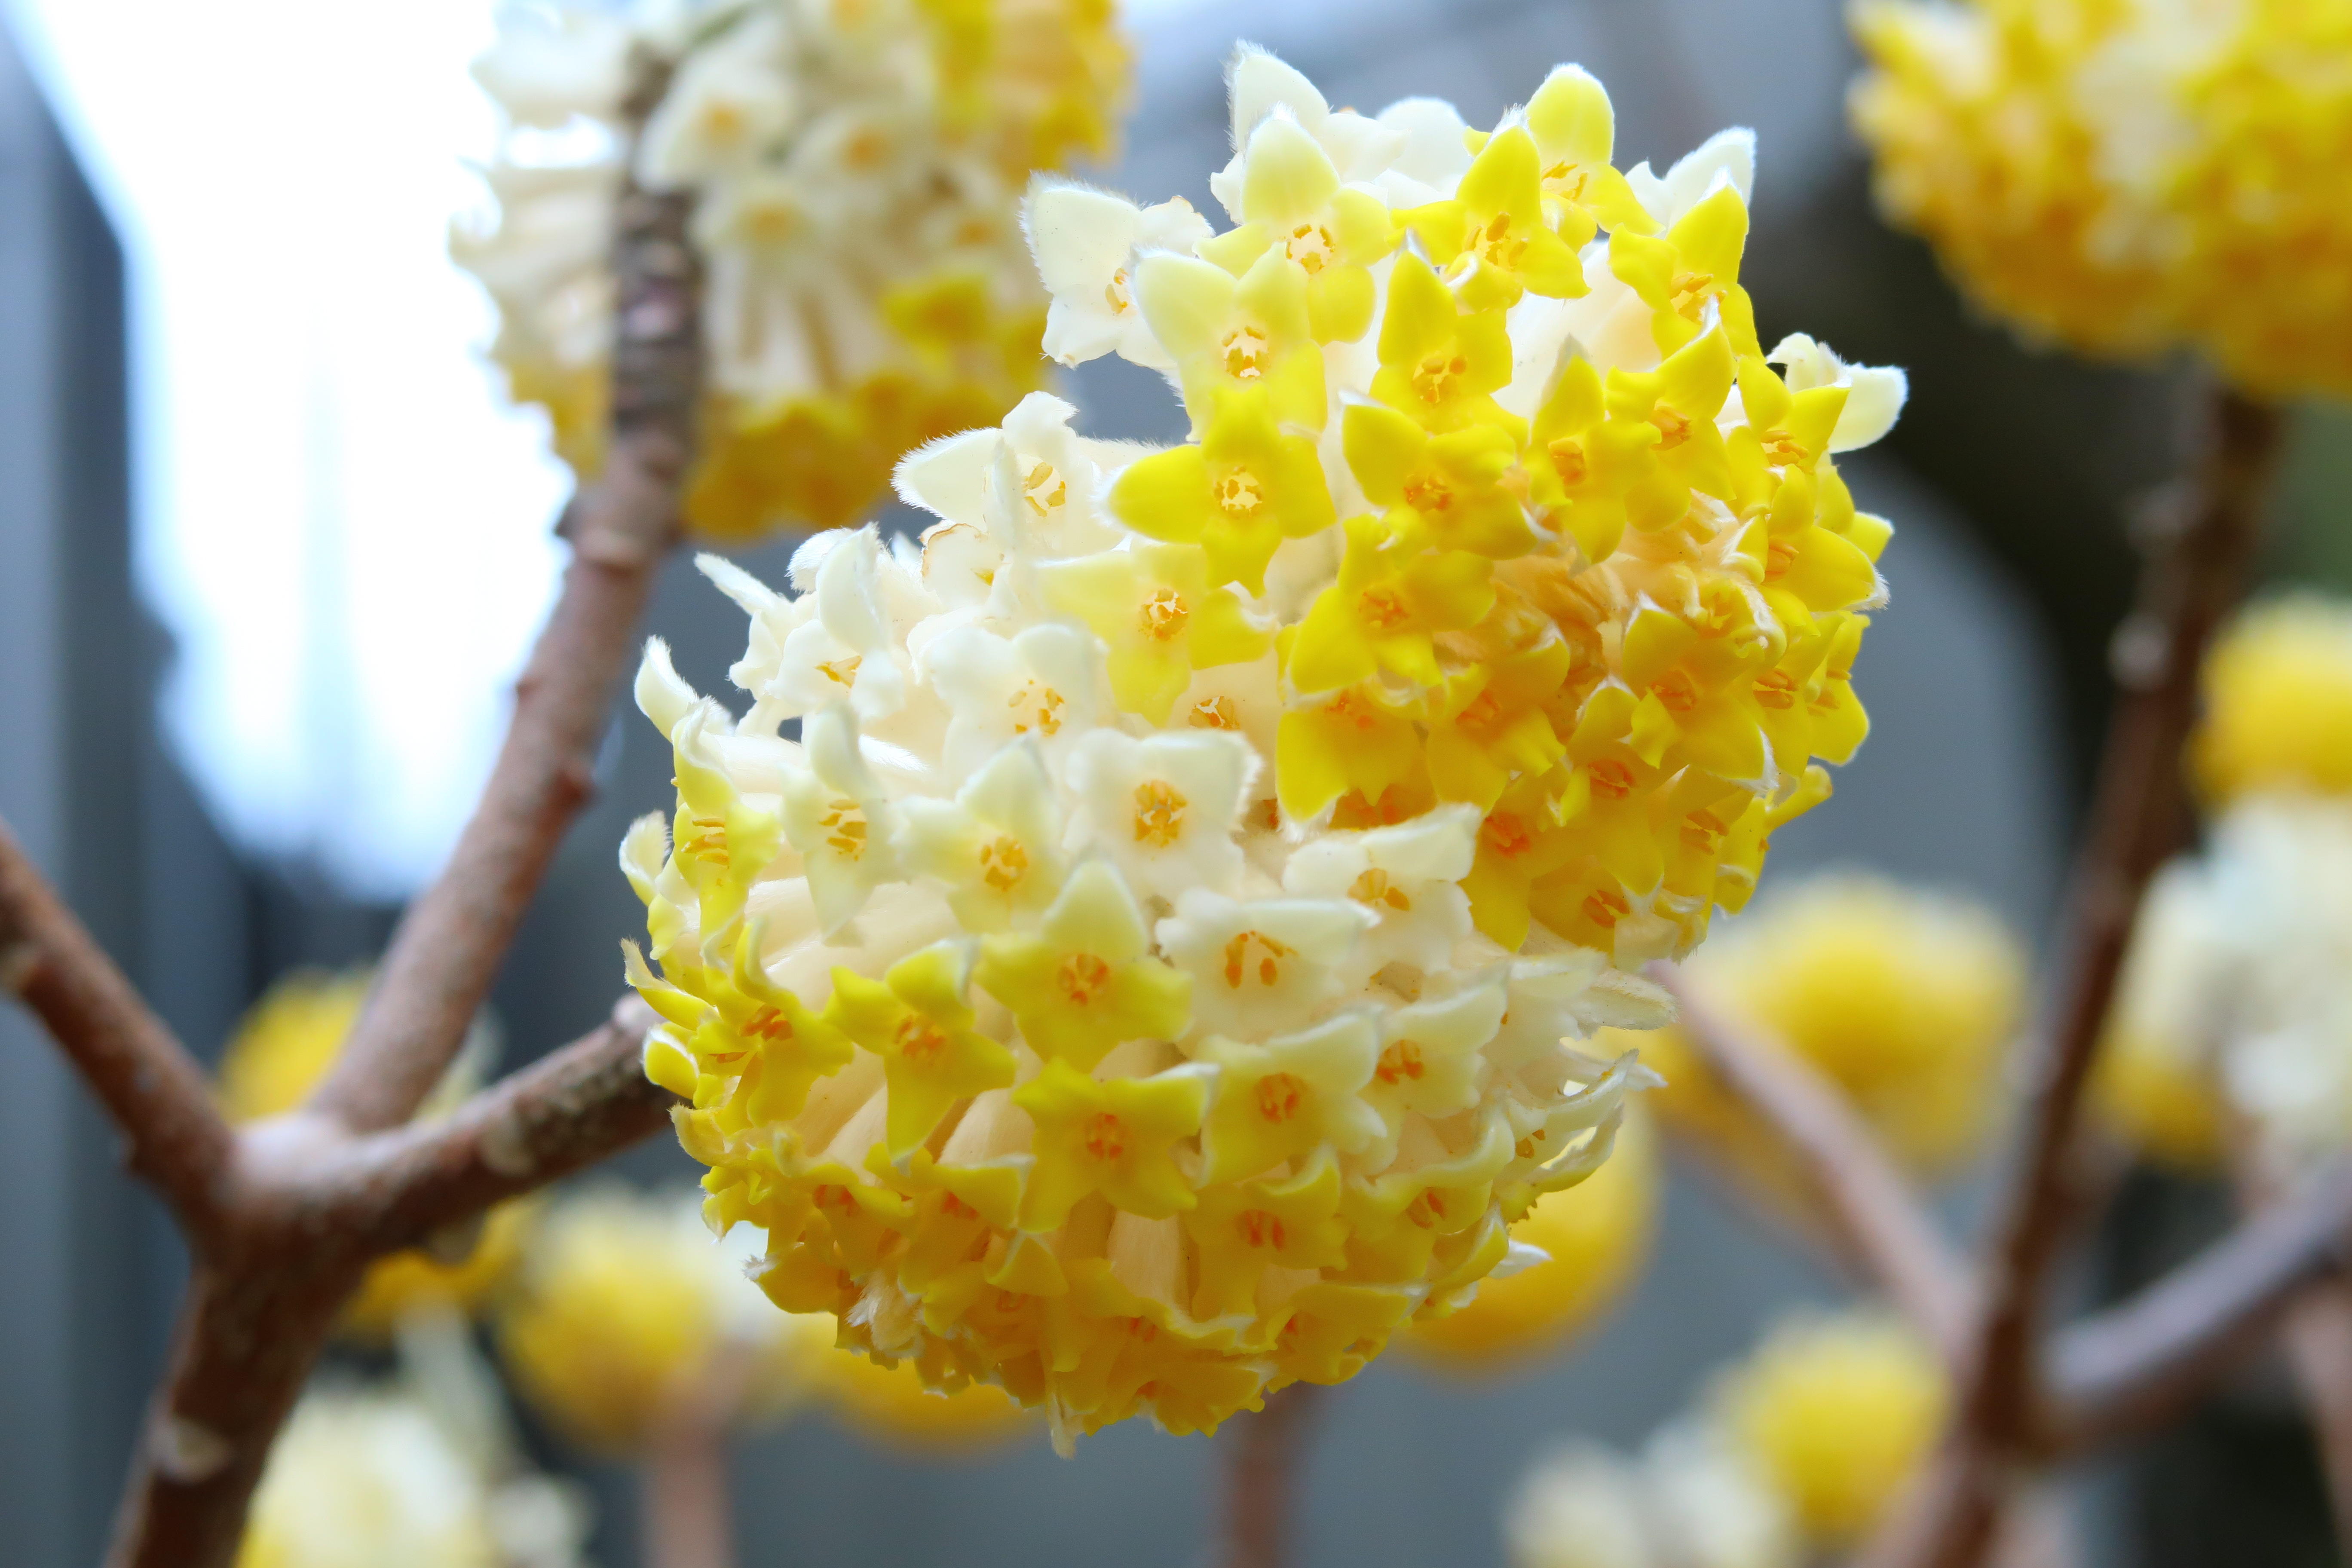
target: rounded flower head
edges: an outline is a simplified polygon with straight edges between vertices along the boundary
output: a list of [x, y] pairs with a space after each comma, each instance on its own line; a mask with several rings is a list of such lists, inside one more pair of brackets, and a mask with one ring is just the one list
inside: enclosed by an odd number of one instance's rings
[[2104, 1123], [2147, 1159], [2198, 1174], [2217, 1170], [2227, 1150], [2230, 1107], [2215, 1077], [2231, 988], [2231, 945], [2217, 923], [2223, 918], [2204, 868], [2184, 861], [2166, 867], [2144, 895], [2094, 1072], [2092, 1100]]
[[[234, 1121], [255, 1121], [296, 1110], [330, 1068], [356, 1021], [373, 980], [372, 971], [339, 973], [300, 970], [278, 981], [247, 1013], [226, 1049], [218, 1075], [222, 1108]], [[535, 1205], [520, 1199], [491, 1209], [479, 1226], [428, 1247], [393, 1254], [372, 1264], [341, 1319], [343, 1331], [363, 1340], [385, 1341], [409, 1315], [438, 1308], [474, 1312], [507, 1280], [513, 1269]], [[487, 1024], [478, 1024], [461, 1053], [419, 1111], [426, 1119], [453, 1108], [478, 1086], [484, 1065], [496, 1052], [496, 1034]]]
[[1450, 1315], [1417, 1323], [1404, 1343], [1429, 1362], [1466, 1372], [1498, 1370], [1549, 1352], [1595, 1324], [1639, 1278], [1654, 1230], [1662, 1176], [1654, 1132], [1647, 1117], [1630, 1114], [1608, 1162], [1580, 1185], [1544, 1195], [1510, 1229], [1515, 1247], [1528, 1248], [1481, 1284], [1474, 1300]]
[[2273, 396], [2352, 391], [2352, 224], [2336, 190], [2352, 147], [2352, 5], [2338, 0], [2252, 0], [2222, 6], [2175, 5], [2150, 0], [1871, 0], [1856, 11], [1856, 31], [1874, 66], [1854, 91], [1855, 122], [1876, 153], [1879, 200], [1895, 221], [1926, 235], [1969, 295], [2031, 334], [2099, 355], [2141, 356], [2187, 346], [2248, 391]]
[[[492, 210], [457, 226], [452, 250], [499, 307], [496, 357], [516, 399], [547, 408], [559, 453], [584, 476], [600, 468], [606, 422], [613, 285], [605, 261], [623, 181], [695, 196], [691, 238], [705, 269], [703, 453], [686, 496], [686, 521], [706, 535], [743, 540], [780, 527], [830, 527], [855, 518], [883, 495], [898, 455], [935, 436], [994, 418], [1041, 382], [1045, 300], [1024, 262], [1017, 196], [1030, 172], [1106, 152], [1127, 58], [1102, 0], [750, 0], [733, 5], [638, 3], [620, 15], [568, 1], [552, 9], [513, 8], [475, 76], [506, 112], [507, 136], [485, 174]], [[625, 171], [623, 104], [632, 50], [646, 51], [672, 68]]]
[[[1772, 899], [1692, 961], [1693, 975], [1713, 1003], [1790, 1047], [1843, 1089], [1899, 1158], [1922, 1170], [1946, 1169], [1975, 1153], [1987, 1131], [2006, 1052], [2021, 1019], [2028, 967], [2018, 942], [1994, 916], [1978, 907], [1873, 878], [1840, 876], [1818, 879]], [[1668, 1081], [1657, 1099], [1661, 1112], [1740, 1159], [1762, 1156], [1765, 1142], [1677, 1036], [1668, 1029], [1646, 1058]]]
[[499, 1322], [499, 1347], [517, 1392], [574, 1441], [604, 1451], [626, 1451], [641, 1443], [675, 1404], [697, 1397], [703, 1381], [718, 1375], [733, 1379], [738, 1419], [762, 1422], [784, 1414], [810, 1394], [833, 1353], [831, 1320], [778, 1312], [745, 1278], [746, 1248], [715, 1242], [691, 1198], [641, 1196], [617, 1187], [583, 1192], [555, 1204], [531, 1241], [520, 1292], [503, 1307]]
[[813, 538], [793, 559], [789, 595], [715, 561], [704, 568], [751, 618], [741, 718], [688, 687], [654, 647], [636, 694], [676, 752], [677, 813], [633, 828], [621, 858], [648, 909], [649, 952], [629, 953], [629, 974], [667, 1024], [647, 1044], [647, 1070], [684, 1097], [683, 1142], [705, 1163], [712, 1223], [766, 1231], [763, 1285], [780, 1305], [839, 1313], [846, 1340], [942, 1387], [987, 1381], [1048, 1412], [1060, 1440], [1141, 1411], [1178, 1432], [1206, 1428], [1286, 1383], [1350, 1377], [1407, 1321], [1453, 1313], [1511, 1252], [1510, 1224], [1601, 1165], [1640, 1068], [1571, 1048], [1601, 1026], [1654, 1026], [1667, 1007], [1638, 966], [1696, 944], [1715, 907], [1745, 903], [1771, 828], [1818, 802], [1866, 728], [1849, 680], [1888, 526], [1855, 510], [1830, 454], [1875, 438], [1900, 403], [1900, 375], [1847, 365], [1807, 338], [1760, 350], [1738, 282], [1749, 159], [1743, 136], [1720, 137], [1664, 176], [1609, 168], [1606, 94], [1571, 67], [1484, 134], [1428, 100], [1359, 116], [1268, 55], [1244, 49], [1233, 68], [1235, 161], [1211, 182], [1236, 225], [1042, 180], [1026, 222], [1066, 361], [1115, 352], [1169, 374], [1194, 435], [1156, 452], [1077, 437], [1069, 404], [1033, 394], [997, 427], [932, 442], [901, 465], [899, 493], [940, 519], [917, 542], [844, 531]]
[[1804, 1533], [1823, 1547], [1848, 1547], [1864, 1536], [1928, 1452], [1941, 1428], [1948, 1396], [1946, 1375], [1929, 1345], [1892, 1319], [1851, 1315], [1792, 1321], [1779, 1327], [1717, 1389], [1724, 1426], [1787, 1500]]
[[2204, 795], [2219, 808], [2248, 794], [2283, 791], [2352, 796], [2352, 605], [2312, 595], [2280, 600], [2248, 611], [2218, 641], [2203, 667], [2204, 705], [2201, 723], [2192, 742], [2192, 763]]

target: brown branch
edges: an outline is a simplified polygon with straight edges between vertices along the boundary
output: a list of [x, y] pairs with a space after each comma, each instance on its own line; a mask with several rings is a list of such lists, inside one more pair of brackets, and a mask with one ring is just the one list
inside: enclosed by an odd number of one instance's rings
[[655, 1020], [644, 1005], [632, 996], [616, 1005], [612, 1021], [478, 1094], [446, 1118], [373, 1134], [339, 1148], [331, 1169], [305, 1165], [298, 1201], [316, 1208], [334, 1228], [366, 1235], [379, 1251], [399, 1250], [486, 1211], [499, 1201], [539, 1188], [628, 1147], [668, 1125], [676, 1096], [647, 1080], [640, 1062], [645, 1036]]
[[633, 1144], [664, 1124], [674, 1098], [645, 1080], [639, 1062], [646, 1013], [633, 998], [615, 1008], [615, 1020], [482, 1092], [443, 1121], [355, 1139], [309, 1112], [257, 1125], [241, 1134], [236, 1202], [221, 1254], [201, 1267], [183, 1309], [169, 1374], [152, 1409], [109, 1561], [119, 1568], [216, 1568], [235, 1557], [247, 1506], [271, 1445], [336, 1316], [369, 1262]]
[[2113, 660], [2119, 700], [2108, 731], [2071, 914], [2067, 972], [2055, 1012], [2031, 1057], [2026, 1127], [1993, 1223], [1984, 1298], [1939, 1482], [1881, 1543], [1874, 1561], [1912, 1568], [1977, 1568], [1993, 1542], [2011, 1489], [2047, 1436], [2036, 1352], [2046, 1282], [2074, 1208], [2068, 1191], [2082, 1100], [2143, 890], [2156, 868], [2179, 847], [2189, 817], [2180, 755], [2195, 713], [2199, 670], [2212, 633], [2238, 599], [2260, 532], [2261, 515], [2282, 442], [2284, 421], [2278, 410], [2223, 391], [2213, 397], [2210, 427], [2193, 490], [2177, 493], [2146, 519], [2139, 603], [2116, 635]]
[[[633, 1002], [590, 1037], [509, 1079], [431, 1127], [404, 1126], [457, 1048], [570, 823], [591, 795], [593, 751], [656, 571], [673, 539], [702, 377], [698, 262], [686, 242], [689, 196], [648, 194], [629, 184], [617, 203], [612, 437], [603, 476], [573, 501], [561, 528], [574, 548], [558, 603], [517, 688], [514, 718], [489, 782], [445, 874], [409, 910], [352, 1039], [307, 1110], [218, 1138], [200, 1165], [221, 1209], [182, 1311], [172, 1362], [134, 1459], [109, 1559], [112, 1568], [226, 1568], [236, 1555], [252, 1489], [335, 1317], [370, 1261], [633, 1142], [661, 1125], [671, 1098], [645, 1081], [638, 1058], [646, 1018]], [[107, 1070], [90, 1074], [127, 1124], [182, 1081], [150, 1068], [162, 1035], [112, 973], [80, 963], [120, 993], [85, 984], [82, 1009], [114, 1030], [79, 1029]], [[7, 973], [47, 986], [63, 949], [39, 925], [0, 945]], [[668, 65], [642, 53], [634, 63], [629, 121], [640, 125], [667, 86]], [[184, 1068], [196, 1102], [209, 1110], [200, 1077]]]
[[[679, 496], [692, 452], [704, 358], [699, 324], [701, 263], [687, 240], [691, 195], [646, 192], [631, 183], [618, 200], [614, 262], [617, 289], [612, 379], [613, 434], [603, 474], [569, 509], [561, 529], [574, 549], [557, 604], [517, 685], [509, 731], [484, 793], [443, 874], [409, 909], [384, 959], [377, 984], [340, 1058], [311, 1100], [315, 1109], [362, 1132], [396, 1126], [415, 1110], [457, 1051], [571, 821], [593, 795], [593, 758], [656, 571], [677, 536]], [[658, 102], [668, 79], [667, 64], [641, 55], [628, 112], [634, 125]]]
[[1226, 1455], [1227, 1520], [1223, 1561], [1225, 1568], [1284, 1568], [1290, 1556], [1299, 1470], [1316, 1413], [1328, 1395], [1319, 1385], [1297, 1383], [1266, 1397], [1262, 1411], [1239, 1416]]
[[1796, 1158], [1841, 1248], [1922, 1332], [1949, 1354], [1957, 1352], [1965, 1336], [1971, 1295], [1966, 1267], [1845, 1095], [1795, 1052], [1740, 1027], [1694, 994], [1685, 975], [1662, 962], [1650, 965], [1649, 974], [1676, 995], [1680, 1030], [1721, 1083], [1767, 1126]]
[[216, 1235], [234, 1140], [202, 1071], [46, 881], [4, 823], [0, 823], [0, 984], [37, 1016], [126, 1138], [128, 1163], [172, 1205], [193, 1242], [202, 1245]]
[[2054, 1336], [2047, 1356], [2050, 1435], [2053, 1447], [2077, 1453], [2170, 1417], [2263, 1336], [2299, 1292], [2342, 1261], [2347, 1227], [2352, 1227], [2352, 1163], [2315, 1180], [2294, 1194], [2257, 1211], [2228, 1236], [2130, 1300], [2071, 1326]]
[[757, 1353], [752, 1344], [737, 1339], [721, 1346], [698, 1375], [656, 1420], [639, 1465], [641, 1561], [649, 1568], [738, 1568], [727, 1436], [742, 1411], [742, 1399]]
[[2306, 1289], [2289, 1306], [2283, 1327], [2284, 1348], [2303, 1389], [2322, 1465], [2340, 1552], [2352, 1545], [2352, 1285], [2335, 1278]]

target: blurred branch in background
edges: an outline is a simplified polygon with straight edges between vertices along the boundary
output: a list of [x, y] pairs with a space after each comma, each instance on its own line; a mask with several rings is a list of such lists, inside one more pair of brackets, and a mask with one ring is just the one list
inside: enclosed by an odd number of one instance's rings
[[1844, 1258], [1957, 1364], [1970, 1306], [1967, 1268], [1850, 1101], [1802, 1059], [1779, 1045], [1753, 1037], [1708, 1005], [1672, 966], [1653, 964], [1651, 974], [1676, 994], [1679, 1026], [1719, 1079], [1796, 1153]]
[[1225, 1499], [1223, 1568], [1286, 1568], [1294, 1562], [1291, 1550], [1297, 1526], [1297, 1500], [1308, 1443], [1328, 1393], [1314, 1384], [1297, 1383], [1266, 1397], [1263, 1410], [1236, 1416], [1223, 1455]]
[[[676, 535], [677, 491], [690, 449], [700, 363], [698, 268], [685, 242], [687, 199], [630, 194], [623, 199], [614, 255], [620, 294], [613, 451], [604, 479], [583, 493], [565, 521], [575, 560], [521, 685], [506, 750], [449, 871], [412, 913], [343, 1061], [323, 1087], [315, 1108], [228, 1132], [192, 1059], [157, 1026], [7, 840], [0, 840], [0, 901], [10, 976], [132, 1140], [133, 1158], [185, 1218], [196, 1266], [172, 1358], [124, 1498], [110, 1561], [128, 1568], [219, 1568], [236, 1556], [252, 1489], [332, 1321], [371, 1260], [643, 1137], [661, 1124], [665, 1097], [636, 1070], [643, 1024], [622, 1018], [427, 1130], [397, 1131], [455, 1057], [568, 820], [591, 794], [591, 757], [655, 567]], [[641, 116], [659, 96], [667, 68], [639, 58], [633, 104]]]
[[2065, 964], [2059, 1005], [2032, 1059], [2022, 1139], [1997, 1217], [1958, 1421], [1947, 1452], [1874, 1552], [1876, 1562], [1963, 1568], [1982, 1561], [2000, 1526], [2010, 1494], [2044, 1437], [2037, 1346], [2048, 1275], [2065, 1237], [2083, 1095], [2109, 1012], [2142, 893], [2158, 868], [2180, 845], [2189, 823], [2182, 753], [2195, 717], [2200, 668], [2215, 630], [2242, 591], [2261, 537], [2262, 515], [2278, 458], [2283, 421], [2276, 409], [2225, 390], [2215, 393], [2192, 489], [2168, 494], [2144, 518], [2139, 605], [2116, 635], [2112, 663], [2122, 700], [2111, 723], [2064, 946]]

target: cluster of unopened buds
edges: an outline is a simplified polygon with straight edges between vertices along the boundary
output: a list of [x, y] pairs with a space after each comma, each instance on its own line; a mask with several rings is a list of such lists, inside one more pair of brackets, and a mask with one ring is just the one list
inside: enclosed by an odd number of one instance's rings
[[675, 747], [678, 808], [632, 829], [622, 859], [647, 908], [652, 961], [631, 950], [630, 977], [664, 1019], [646, 1054], [707, 1175], [709, 1219], [767, 1231], [758, 1278], [781, 1306], [837, 1312], [845, 1342], [948, 1387], [978, 1379], [1045, 1408], [1061, 1439], [1145, 1410], [1172, 1431], [1204, 1429], [1284, 1384], [1349, 1377], [1408, 1320], [1444, 1316], [1513, 1258], [1510, 1222], [1603, 1162], [1640, 1066], [1575, 1050], [1598, 1027], [1663, 1023], [1668, 1002], [1637, 970], [1699, 942], [1712, 910], [1746, 901], [1773, 828], [1816, 803], [1866, 728], [1849, 682], [1889, 525], [1855, 510], [1830, 455], [1877, 437], [1901, 404], [1899, 374], [1849, 367], [1807, 338], [1762, 352], [1738, 278], [1753, 152], [1744, 132], [1717, 136], [1662, 177], [1612, 166], [1612, 110], [1599, 82], [1565, 66], [1490, 132], [1423, 99], [1369, 117], [1336, 110], [1286, 65], [1244, 49], [1233, 71], [1234, 159], [1212, 183], [1235, 226], [1051, 181], [1032, 188], [1027, 229], [1052, 305], [1047, 351], [1071, 363], [1110, 351], [1169, 374], [1194, 437], [1163, 451], [1084, 438], [1051, 395], [908, 458], [899, 491], [940, 519], [914, 542], [841, 531], [806, 543], [782, 594], [714, 558], [703, 569], [751, 618], [741, 718], [687, 687], [655, 644], [636, 695]]

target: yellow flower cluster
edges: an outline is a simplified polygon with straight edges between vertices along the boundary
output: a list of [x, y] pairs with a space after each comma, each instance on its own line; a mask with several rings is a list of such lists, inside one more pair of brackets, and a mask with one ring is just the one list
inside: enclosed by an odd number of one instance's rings
[[1495, 1373], [1555, 1350], [1596, 1323], [1633, 1286], [1646, 1262], [1657, 1216], [1662, 1174], [1653, 1119], [1630, 1111], [1610, 1159], [1582, 1184], [1542, 1195], [1511, 1228], [1512, 1240], [1546, 1255], [1510, 1274], [1489, 1276], [1472, 1300], [1451, 1313], [1415, 1323], [1401, 1342], [1433, 1365], [1465, 1373]]
[[[1979, 1152], [1987, 1132], [2004, 1062], [2024, 1005], [2028, 964], [2018, 940], [1989, 910], [1871, 876], [1820, 877], [1769, 900], [1693, 958], [1692, 977], [1711, 1003], [1790, 1048], [1845, 1091], [1896, 1157], [1923, 1173], [1948, 1170]], [[1774, 1145], [1671, 1026], [1643, 1051], [1667, 1082], [1655, 1100], [1662, 1116], [1751, 1171], [1775, 1166]]]
[[1869, 0], [1855, 11], [1856, 33], [1874, 66], [1854, 92], [1855, 122], [1876, 153], [1879, 199], [1894, 220], [1927, 237], [1968, 293], [2027, 331], [2095, 354], [2140, 356], [2187, 345], [2246, 390], [2273, 396], [2352, 392], [2352, 219], [2336, 192], [2352, 144], [2352, 5], [2343, 0], [2246, 0], [2210, 6], [2130, 0]]
[[1722, 1420], [1790, 1503], [1801, 1531], [1821, 1547], [1853, 1547], [1869, 1531], [1931, 1447], [1943, 1424], [1949, 1394], [1945, 1372], [1929, 1346], [1914, 1331], [1892, 1320], [1863, 1314], [1794, 1320], [1779, 1326], [1718, 1390]]
[[[301, 970], [278, 981], [242, 1020], [225, 1054], [218, 1074], [222, 1109], [236, 1122], [256, 1121], [296, 1110], [331, 1065], [358, 1016], [374, 977], [369, 970], [337, 974]], [[389, 1255], [371, 1266], [342, 1317], [341, 1329], [364, 1340], [386, 1340], [406, 1316], [437, 1307], [472, 1312], [503, 1282], [511, 1270], [530, 1224], [530, 1204], [520, 1200], [496, 1207], [452, 1258], [420, 1249]], [[480, 1026], [419, 1114], [428, 1117], [446, 1111], [476, 1086], [483, 1058], [493, 1050], [494, 1037]]]
[[518, 1392], [576, 1443], [608, 1453], [637, 1450], [664, 1418], [691, 1402], [725, 1401], [730, 1426], [771, 1424], [813, 1403], [831, 1406], [860, 1428], [893, 1442], [935, 1450], [977, 1446], [1019, 1435], [1031, 1426], [1026, 1415], [995, 1388], [973, 1386], [944, 1398], [924, 1388], [910, 1365], [890, 1370], [835, 1348], [836, 1323], [830, 1315], [779, 1313], [745, 1277], [746, 1247], [715, 1244], [692, 1194], [639, 1194], [611, 1185], [559, 1200], [531, 1240], [520, 1288], [502, 1303], [498, 1321], [499, 1345]]
[[766, 1289], [788, 1310], [837, 1311], [848, 1340], [942, 1386], [988, 1381], [1047, 1411], [1062, 1441], [1142, 1410], [1176, 1432], [1207, 1428], [1282, 1384], [1350, 1377], [1408, 1321], [1445, 1316], [1513, 1251], [1508, 1225], [1601, 1165], [1639, 1068], [1570, 1049], [1599, 1026], [1661, 1023], [1665, 998], [1634, 971], [1699, 941], [1713, 908], [1746, 902], [1772, 828], [1818, 801], [1866, 727], [1849, 679], [1890, 526], [1854, 509], [1830, 454], [1877, 437], [1901, 404], [1900, 374], [1847, 366], [1804, 337], [1762, 353], [1738, 279], [1752, 157], [1745, 133], [1720, 135], [1662, 176], [1612, 165], [1612, 110], [1599, 82], [1567, 66], [1489, 132], [1428, 99], [1360, 116], [1270, 56], [1244, 49], [1232, 71], [1235, 158], [1211, 184], [1235, 223], [1221, 234], [1181, 199], [1147, 207], [1086, 187], [1041, 181], [1025, 222], [1052, 303], [1045, 347], [1071, 363], [1114, 352], [1171, 376], [1195, 437], [1159, 452], [1078, 437], [1069, 404], [1033, 394], [997, 427], [933, 442], [901, 466], [900, 493], [939, 516], [919, 546], [866, 532], [819, 535], [795, 556], [787, 595], [711, 557], [703, 568], [752, 618], [740, 719], [684, 685], [656, 645], [636, 693], [676, 752], [677, 815], [639, 823], [623, 847], [662, 973], [632, 952], [630, 978], [667, 1023], [647, 1045], [648, 1071], [692, 1102], [680, 1133], [705, 1163], [712, 1222], [767, 1230]]
[[497, 1320], [500, 1352], [518, 1393], [575, 1442], [607, 1452], [635, 1449], [673, 1409], [709, 1394], [703, 1381], [723, 1377], [738, 1419], [748, 1424], [777, 1418], [807, 1396], [834, 1336], [830, 1320], [777, 1313], [742, 1276], [742, 1248], [721, 1249], [702, 1222], [696, 1201], [661, 1200], [613, 1187], [581, 1192], [552, 1206], [528, 1248], [520, 1287], [503, 1305]]
[[2203, 796], [2217, 810], [2252, 794], [2286, 792], [2352, 795], [2352, 604], [2303, 595], [2250, 608], [2215, 642], [2202, 671], [2204, 710], [2191, 743], [2191, 763]]
[[598, 470], [605, 435], [613, 288], [606, 260], [626, 138], [620, 113], [632, 49], [648, 51], [675, 67], [668, 89], [645, 127], [633, 173], [643, 186], [695, 194], [692, 239], [706, 269], [704, 447], [686, 500], [687, 521], [702, 534], [740, 541], [779, 527], [831, 527], [859, 515], [882, 495], [898, 456], [932, 437], [996, 418], [1044, 377], [1037, 351], [1045, 302], [1024, 262], [1016, 198], [1030, 173], [1108, 151], [1127, 61], [1107, 0], [713, 0], [677, 6], [646, 2], [626, 16], [583, 5], [508, 11], [499, 40], [475, 70], [508, 119], [499, 155], [485, 172], [495, 211], [457, 226], [452, 252], [494, 297], [501, 320], [494, 352], [516, 399], [547, 408], [559, 453], [585, 477]]
[[1949, 1395], [1945, 1373], [1927, 1345], [1904, 1326], [1870, 1312], [1798, 1317], [1780, 1324], [1747, 1360], [1717, 1377], [1706, 1405], [1658, 1432], [1641, 1455], [1631, 1459], [1592, 1444], [1573, 1445], [1540, 1462], [1522, 1482], [1505, 1525], [1516, 1568], [1675, 1568], [1691, 1563], [1737, 1564], [1740, 1568], [1789, 1568], [1830, 1559], [1864, 1538], [1929, 1451], [1943, 1424]]

